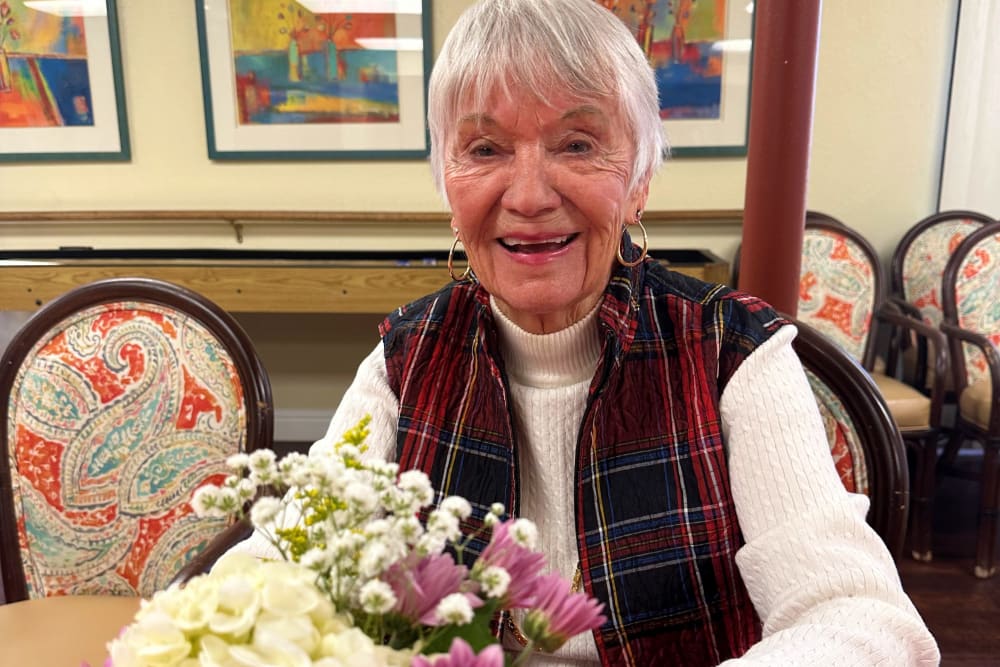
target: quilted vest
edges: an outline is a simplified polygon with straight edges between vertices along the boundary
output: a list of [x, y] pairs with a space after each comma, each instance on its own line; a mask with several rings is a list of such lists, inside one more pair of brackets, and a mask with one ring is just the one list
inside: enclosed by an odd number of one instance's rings
[[[712, 665], [742, 654], [760, 638], [761, 626], [735, 564], [735, 554], [743, 542], [731, 494], [719, 410], [721, 392], [742, 361], [784, 323], [770, 307], [753, 297], [671, 272], [651, 259], [634, 269], [616, 268], [598, 312], [603, 351], [590, 390], [577, 441], [575, 520], [584, 589], [603, 603], [608, 621], [593, 634], [604, 665]], [[475, 530], [493, 502], [503, 502], [512, 516], [518, 513], [518, 450], [508, 388], [487, 292], [475, 283], [454, 283], [391, 314], [381, 325], [389, 382], [399, 401], [397, 453], [401, 469], [421, 469], [430, 476], [439, 501], [450, 494], [464, 496], [475, 511], [464, 530]], [[474, 543], [474, 554], [485, 545]]]

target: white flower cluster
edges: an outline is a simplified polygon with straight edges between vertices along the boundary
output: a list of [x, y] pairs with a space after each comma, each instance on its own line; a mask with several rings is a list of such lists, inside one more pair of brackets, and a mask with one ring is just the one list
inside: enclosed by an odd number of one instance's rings
[[[469, 502], [460, 497], [444, 498], [437, 509], [429, 513], [424, 526], [417, 517], [417, 512], [435, 497], [428, 476], [418, 470], [399, 473], [397, 463], [362, 459], [365, 422], [346, 434], [330, 455], [316, 456], [290, 454], [278, 461], [269, 449], [230, 458], [229, 463], [236, 471], [221, 487], [207, 486], [198, 490], [191, 502], [197, 513], [204, 516], [226, 516], [236, 513], [264, 487], [285, 490], [284, 498], [258, 497], [250, 512], [251, 523], [276, 546], [285, 559], [297, 562], [316, 573], [318, 583], [331, 596], [338, 609], [360, 609], [369, 614], [381, 614], [393, 608], [398, 599], [391, 588], [378, 580], [390, 567], [413, 554], [424, 556], [443, 552], [449, 543], [457, 545], [463, 536], [460, 523], [473, 513]], [[496, 567], [480, 585], [488, 597], [501, 597], [506, 588], [510, 575]], [[443, 605], [439, 615], [452, 621], [471, 616], [472, 611], [453, 598]], [[495, 520], [505, 509], [499, 504], [491, 508], [490, 517]]]
[[[220, 487], [206, 486], [196, 492], [191, 502], [199, 516], [248, 516], [254, 527], [274, 545], [283, 560], [268, 562], [235, 550], [218, 561], [210, 572], [160, 592], [142, 606], [134, 621], [109, 646], [111, 666], [118, 667], [323, 667], [467, 665], [502, 667], [505, 657], [497, 644], [491, 645], [490, 623], [499, 609], [531, 609], [525, 631], [530, 642], [515, 665], [532, 656], [535, 646], [552, 652], [572, 636], [603, 623], [598, 604], [570, 591], [569, 583], [542, 572], [545, 557], [536, 551], [537, 528], [525, 518], [503, 523], [504, 505], [494, 504], [485, 515], [481, 531], [464, 535], [474, 508], [461, 497], [441, 498], [435, 511], [420, 512], [436, 499], [428, 477], [419, 471], [400, 472], [396, 464], [363, 458], [367, 418], [330, 450], [310, 457], [294, 453], [279, 460], [267, 449], [229, 459], [234, 472]], [[471, 568], [461, 562], [465, 549], [482, 531], [491, 532], [489, 543]]]
[[330, 599], [315, 586], [313, 573], [297, 565], [282, 561], [261, 561], [251, 556], [235, 553], [224, 556], [207, 575], [194, 578], [183, 587], [174, 585], [143, 602], [135, 620], [109, 647], [111, 662], [116, 667], [144, 667], [150, 665], [169, 667], [388, 667], [410, 665], [413, 650], [394, 650], [376, 643], [335, 609]]

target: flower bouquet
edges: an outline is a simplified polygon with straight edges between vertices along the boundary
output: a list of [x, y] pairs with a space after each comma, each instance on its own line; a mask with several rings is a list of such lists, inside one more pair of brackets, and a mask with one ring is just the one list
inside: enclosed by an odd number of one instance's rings
[[[334, 446], [332, 455], [290, 454], [278, 461], [270, 449], [230, 458], [234, 472], [221, 487], [201, 487], [191, 501], [199, 515], [242, 517], [248, 504], [251, 523], [272, 544], [280, 558], [266, 561], [238, 551], [223, 556], [208, 573], [162, 591], [143, 603], [133, 622], [109, 646], [108, 666], [292, 667], [323, 666], [501, 667], [506, 659], [494, 631], [499, 614], [522, 608], [525, 647], [511, 659], [514, 666], [526, 662], [535, 651], [553, 652], [572, 636], [593, 629], [604, 621], [599, 603], [584, 594], [571, 591], [570, 583], [557, 575], [542, 573], [546, 559], [534, 549], [536, 530], [530, 520], [502, 520], [504, 507], [494, 504], [477, 533], [464, 535], [459, 524], [473, 512], [465, 499], [450, 496], [420, 518], [434, 497], [427, 475], [417, 471], [399, 472], [397, 464], [364, 457], [368, 418], [364, 419]], [[488, 532], [489, 543], [470, 565], [468, 545]]]

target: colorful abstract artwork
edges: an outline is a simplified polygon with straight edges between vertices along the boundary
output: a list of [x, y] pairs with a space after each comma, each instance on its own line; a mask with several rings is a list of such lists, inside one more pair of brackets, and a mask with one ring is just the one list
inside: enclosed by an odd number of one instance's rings
[[630, 30], [643, 50], [655, 74], [660, 102], [660, 113], [675, 154], [745, 154], [749, 91], [749, 57], [752, 41], [752, 3], [736, 0], [595, 0], [616, 15]]
[[391, 3], [362, 0], [229, 0], [211, 3], [204, 0], [198, 2], [199, 30], [210, 156], [215, 159], [258, 157], [422, 157], [428, 152], [424, 112], [429, 50], [426, 38], [429, 25], [429, 0], [397, 0]]
[[309, 10], [308, 5], [293, 1], [265, 0], [229, 0], [232, 57], [239, 122], [245, 124], [374, 122], [397, 122], [399, 118], [398, 62], [396, 49], [372, 48], [396, 38], [395, 13], [333, 13]]
[[723, 51], [716, 46], [725, 36], [726, 0], [703, 1], [687, 0], [603, 0], [603, 4], [612, 10], [632, 31], [655, 71], [660, 97], [661, 118], [719, 118], [722, 90], [722, 69]]
[[0, 127], [93, 126], [91, 85], [88, 72], [86, 32], [82, 16], [61, 15], [33, 9], [34, 2], [22, 0], [3, 0], [0, 4]]
[[119, 47], [115, 0], [0, 0], [0, 162], [19, 162], [85, 160], [128, 160], [130, 152]]

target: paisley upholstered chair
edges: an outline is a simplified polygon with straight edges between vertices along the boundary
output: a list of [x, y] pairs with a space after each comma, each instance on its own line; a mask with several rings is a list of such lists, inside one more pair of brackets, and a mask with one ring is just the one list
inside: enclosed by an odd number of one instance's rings
[[[807, 210], [805, 218], [806, 225], [810, 222], [827, 222], [833, 225], [844, 225], [841, 221], [833, 216], [819, 211]], [[741, 256], [741, 246], [739, 246], [736, 251], [733, 259], [731, 271], [731, 285], [736, 288], [739, 283], [739, 279]]]
[[867, 495], [871, 502], [867, 519], [897, 559], [902, 551], [905, 537], [909, 494], [909, 487], [904, 446], [900, 434], [881, 394], [869, 375], [852, 357], [822, 334], [803, 322], [788, 318], [798, 326], [800, 332], [792, 344], [804, 367], [825, 425], [830, 449], [838, 472], [846, 488], [850, 491]]
[[942, 288], [943, 319], [941, 328], [947, 336], [951, 354], [954, 391], [959, 399], [955, 443], [970, 439], [978, 441], [983, 447], [980, 512], [975, 574], [983, 578], [991, 576], [997, 571], [994, 562], [1000, 492], [998, 484], [998, 451], [1000, 444], [1000, 356], [996, 347], [1000, 344], [1000, 222], [973, 231], [957, 247], [945, 267]]
[[[936, 328], [906, 315], [895, 305], [884, 300], [881, 265], [874, 250], [866, 240], [848, 226], [813, 219], [805, 224], [797, 317], [840, 346], [869, 373], [882, 394], [906, 444], [911, 448], [914, 456], [912, 531], [912, 553], [916, 559], [927, 560], [931, 557], [931, 516], [934, 488], [937, 440], [941, 425], [942, 379], [946, 367], [943, 336]], [[929, 396], [923, 390], [897, 378], [899, 365], [892, 354], [886, 370], [876, 367], [876, 343], [878, 325], [887, 327], [890, 339], [898, 340], [904, 336], [918, 336], [933, 342], [936, 379]]]
[[[942, 303], [941, 286], [943, 273], [948, 260], [961, 242], [972, 232], [995, 221], [987, 215], [972, 211], [952, 210], [938, 213], [924, 218], [911, 227], [898, 243], [891, 264], [891, 297], [904, 312], [936, 328], [942, 321]], [[927, 362], [933, 358], [936, 351], [927, 349], [927, 341], [921, 337], [902, 340], [903, 361], [906, 374], [914, 385], [931, 389], [935, 373], [934, 365]], [[946, 373], [944, 383], [947, 398], [952, 394], [951, 373]]]
[[166, 586], [179, 570], [227, 526], [223, 522], [196, 518], [189, 503], [193, 491], [205, 483], [219, 483], [226, 474], [225, 459], [235, 453], [271, 446], [273, 417], [269, 381], [249, 339], [232, 317], [201, 296], [177, 286], [150, 279], [107, 279], [76, 288], [40, 309], [13, 338], [0, 364], [0, 568], [7, 601], [73, 594], [148, 595]]

